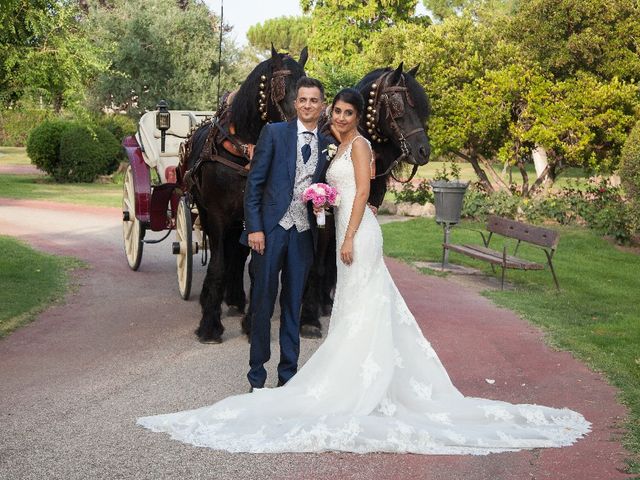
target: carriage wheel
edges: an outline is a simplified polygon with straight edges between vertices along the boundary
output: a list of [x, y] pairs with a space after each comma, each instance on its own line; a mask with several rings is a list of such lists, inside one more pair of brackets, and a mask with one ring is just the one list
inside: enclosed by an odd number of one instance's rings
[[133, 174], [131, 164], [127, 168], [124, 182], [123, 191], [122, 209], [123, 213], [123, 232], [124, 248], [128, 264], [131, 269], [135, 271], [139, 268], [141, 261], [143, 250], [143, 244], [144, 228], [139, 220], [136, 216], [135, 205], [135, 195]]
[[194, 250], [197, 250], [197, 244], [195, 247], [192, 240], [193, 233], [191, 211], [187, 197], [185, 196], [180, 200], [177, 211], [176, 218], [176, 241], [173, 245], [173, 252], [176, 256], [177, 266], [178, 285], [181, 297], [185, 300], [189, 300], [192, 280], [193, 260]]

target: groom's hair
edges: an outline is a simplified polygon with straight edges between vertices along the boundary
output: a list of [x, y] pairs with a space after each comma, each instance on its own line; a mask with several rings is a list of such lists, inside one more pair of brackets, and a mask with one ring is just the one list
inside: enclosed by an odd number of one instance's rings
[[300, 88], [319, 88], [321, 95], [321, 100], [325, 100], [325, 93], [324, 88], [321, 82], [315, 78], [303, 76], [297, 81], [296, 88], [296, 95]]

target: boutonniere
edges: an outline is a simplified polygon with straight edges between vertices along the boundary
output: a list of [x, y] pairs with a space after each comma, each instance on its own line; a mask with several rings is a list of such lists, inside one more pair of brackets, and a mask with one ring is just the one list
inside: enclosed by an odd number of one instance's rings
[[328, 161], [331, 161], [336, 154], [338, 147], [334, 144], [332, 143], [327, 146], [328, 147], [321, 152], [326, 155]]

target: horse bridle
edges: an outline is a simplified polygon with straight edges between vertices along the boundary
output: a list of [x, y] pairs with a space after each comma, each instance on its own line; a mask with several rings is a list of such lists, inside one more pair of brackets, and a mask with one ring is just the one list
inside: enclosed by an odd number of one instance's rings
[[[380, 116], [381, 107], [385, 106], [386, 117], [390, 119], [389, 124], [391, 130], [401, 149], [401, 155], [394, 160], [385, 172], [375, 175], [376, 178], [390, 174], [397, 181], [392, 172], [393, 168], [402, 160], [411, 155], [411, 146], [406, 142], [408, 138], [423, 131], [423, 128], [417, 128], [405, 134], [395, 119], [404, 117], [405, 105], [403, 97], [410, 106], [414, 107], [414, 102], [405, 83], [404, 75], [400, 77], [400, 83], [396, 85], [388, 85], [390, 77], [396, 72], [390, 71], [384, 73], [372, 83], [368, 101], [366, 120], [366, 126], [372, 140], [378, 143], [386, 142], [390, 139], [383, 135], [378, 127]], [[412, 173], [405, 183], [411, 180], [417, 171], [418, 165], [413, 163]]]
[[285, 78], [293, 73], [291, 69], [280, 69], [272, 72], [272, 76], [269, 80], [266, 75], [262, 75], [260, 79], [258, 99], [258, 108], [261, 114], [261, 119], [267, 123], [269, 116], [269, 103], [268, 98], [274, 104], [279, 113], [281, 121], [288, 121], [288, 118], [281, 106], [280, 103], [286, 97], [286, 83]]

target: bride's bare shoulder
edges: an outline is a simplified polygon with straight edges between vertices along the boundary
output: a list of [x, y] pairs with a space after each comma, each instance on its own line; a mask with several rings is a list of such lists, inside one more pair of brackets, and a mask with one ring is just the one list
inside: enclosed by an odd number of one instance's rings
[[353, 140], [352, 147], [352, 159], [361, 158], [365, 159], [368, 161], [371, 156], [371, 148], [369, 143], [363, 136], [359, 136]]

